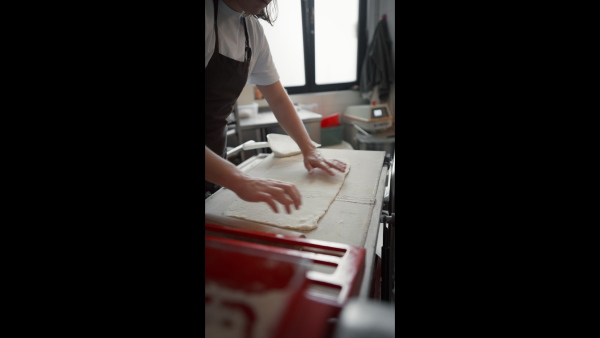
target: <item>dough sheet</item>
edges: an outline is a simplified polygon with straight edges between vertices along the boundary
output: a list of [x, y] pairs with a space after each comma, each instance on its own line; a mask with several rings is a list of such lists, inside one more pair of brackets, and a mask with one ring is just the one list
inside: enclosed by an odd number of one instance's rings
[[277, 203], [279, 213], [274, 213], [266, 202], [254, 203], [244, 201], [236, 196], [233, 202], [224, 213], [224, 216], [232, 217], [283, 228], [304, 231], [308, 231], [316, 228], [320, 219], [324, 216], [339, 192], [350, 169], [349, 161], [344, 159], [334, 159], [347, 164], [344, 174], [336, 170], [336, 176], [331, 176], [321, 169], [315, 169], [313, 174], [309, 175], [304, 165], [302, 155], [297, 155], [291, 157], [277, 159], [273, 164], [261, 177], [285, 181], [295, 184], [302, 197], [302, 204], [298, 211], [292, 206], [292, 213], [288, 215], [283, 205]]

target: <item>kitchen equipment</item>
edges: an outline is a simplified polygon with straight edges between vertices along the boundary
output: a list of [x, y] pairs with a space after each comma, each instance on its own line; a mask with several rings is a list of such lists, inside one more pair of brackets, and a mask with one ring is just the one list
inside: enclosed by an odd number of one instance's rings
[[389, 155], [393, 155], [395, 148], [395, 135], [385, 135], [379, 136], [379, 134], [375, 134], [370, 136], [366, 136], [361, 134], [356, 134], [356, 148], [359, 150], [374, 150], [385, 151]]
[[[227, 152], [227, 159], [241, 152], [241, 156], [242, 161], [255, 155], [255, 151], [242, 151], [243, 143], [248, 140], [265, 140], [267, 134], [271, 133], [286, 134], [285, 130], [281, 128], [278, 121], [272, 112], [261, 112], [253, 116], [246, 118], [239, 118], [235, 120], [240, 123], [235, 123], [235, 131], [236, 137], [228, 137], [227, 142], [228, 151]], [[308, 133], [311, 139], [318, 143], [320, 142], [320, 123], [322, 115], [304, 110], [301, 110], [297, 113]], [[240, 109], [236, 109], [235, 113]]]
[[346, 123], [353, 123], [368, 132], [381, 132], [391, 127], [393, 123], [393, 118], [389, 110], [389, 107], [385, 104], [380, 104], [378, 105], [360, 105], [348, 106], [345, 111], [343, 116]]
[[345, 126], [343, 130], [343, 140], [349, 143], [354, 149], [361, 150], [371, 150], [384, 151], [389, 155], [393, 155], [395, 148], [395, 132], [394, 128], [389, 128], [385, 130], [377, 132], [368, 132], [361, 127], [353, 120], [346, 119], [344, 122]]
[[[228, 331], [242, 330], [239, 336], [248, 337], [273, 338], [330, 337], [335, 327], [331, 318], [336, 318], [349, 299], [358, 295], [365, 268], [365, 249], [344, 244], [284, 236], [209, 224], [205, 224], [205, 310], [207, 322], [205, 333], [222, 335]], [[248, 242], [260, 240], [261, 244]]]
[[[318, 222], [319, 226], [314, 230], [303, 232], [305, 238], [340, 243], [366, 248], [365, 269], [366, 273], [363, 279], [360, 293], [360, 297], [368, 297], [371, 291], [373, 283], [379, 283], [379, 280], [373, 281], [375, 262], [375, 255], [380, 226], [381, 211], [383, 206], [388, 167], [384, 165], [385, 151], [363, 151], [340, 149], [319, 149], [324, 158], [340, 158], [347, 159], [351, 169], [347, 176], [342, 187], [326, 213]], [[277, 169], [277, 162], [288, 161], [304, 161], [300, 156], [281, 158], [276, 158], [272, 153], [267, 156], [254, 156], [239, 166], [240, 170], [254, 177], [272, 178], [285, 168]], [[239, 198], [233, 191], [223, 188], [205, 200], [205, 214], [223, 215], [233, 201]]]
[[325, 117], [321, 120], [321, 128], [324, 128], [341, 126], [340, 119], [340, 113], [336, 113]]
[[360, 127], [355, 123], [352, 123], [352, 124], [354, 127], [356, 129], [362, 134], [366, 136], [370, 136], [370, 134], [366, 131]]
[[[248, 141], [243, 144], [242, 147], [243, 150], [250, 150], [254, 149], [270, 147], [272, 151], [276, 157], [284, 157], [296, 155], [302, 153], [299, 147], [296, 143], [291, 137], [287, 135], [277, 134], [267, 134], [267, 142], [262, 142]], [[312, 141], [311, 141], [316, 147], [320, 147], [321, 145]]]

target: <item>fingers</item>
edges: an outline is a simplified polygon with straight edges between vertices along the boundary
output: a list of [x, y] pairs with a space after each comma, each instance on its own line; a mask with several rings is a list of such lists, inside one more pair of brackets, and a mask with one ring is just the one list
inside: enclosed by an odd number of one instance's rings
[[[277, 203], [282, 204], [288, 214], [292, 214], [292, 205], [299, 211], [301, 204], [301, 194], [295, 185], [287, 182], [268, 179], [260, 179], [249, 177], [244, 177], [244, 184], [238, 184], [232, 190], [242, 199], [249, 202], [266, 202], [275, 213], [279, 213]], [[313, 174], [315, 169], [318, 168], [326, 172], [331, 176], [335, 176], [335, 170], [345, 172], [347, 165], [341, 161], [335, 160], [329, 161], [325, 159], [317, 152], [313, 152], [304, 157], [304, 163], [306, 168], [309, 172], [309, 174]]]
[[334, 160], [327, 163], [333, 168], [341, 172], [345, 172], [346, 168], [346, 164], [337, 160]]
[[257, 193], [257, 197], [254, 201], [258, 202], [262, 201], [267, 203], [275, 213], [278, 213], [277, 203], [278, 203], [284, 206], [287, 214], [291, 214], [292, 210], [292, 205], [295, 206], [296, 210], [299, 210], [301, 203], [301, 195], [296, 186], [290, 183], [272, 180], [264, 180], [262, 186], [262, 191]]
[[270, 195], [265, 193], [261, 193], [262, 197], [262, 201], [268, 204], [274, 212], [274, 213], [278, 213], [278, 209], [275, 202], [273, 200]]
[[312, 175], [314, 171], [314, 169], [312, 165], [309, 163], [311, 162], [305, 159], [305, 166], [308, 171], [309, 171], [309, 175]]
[[322, 159], [317, 153], [317, 156], [310, 158], [305, 158], [305, 161], [304, 161], [306, 169], [309, 171], [309, 175], [312, 175], [314, 172], [314, 167], [319, 168], [325, 171], [331, 175], [335, 175], [335, 173], [331, 170], [330, 170], [326, 160]]
[[[330, 161], [320, 158], [315, 161], [312, 162], [313, 165], [327, 172], [330, 175], [334, 177], [335, 173], [333, 169], [337, 170], [341, 172], [345, 172], [346, 168], [346, 164], [342, 162], [335, 160]], [[310, 165], [310, 161], [307, 166]], [[309, 173], [311, 173], [310, 171], [309, 169]]]
[[331, 176], [335, 176], [335, 172], [331, 169], [329, 164], [327, 161], [323, 160], [319, 162], [319, 168], [320, 168], [325, 171]]
[[289, 196], [284, 189], [280, 188], [276, 188], [270, 191], [270, 193], [273, 199], [284, 206], [287, 213], [291, 215], [291, 210], [290, 206], [294, 204], [294, 202]]
[[298, 210], [299, 210], [301, 203], [301, 195], [299, 191], [295, 185], [291, 184], [285, 184], [284, 187], [285, 192], [291, 199], [297, 211]]

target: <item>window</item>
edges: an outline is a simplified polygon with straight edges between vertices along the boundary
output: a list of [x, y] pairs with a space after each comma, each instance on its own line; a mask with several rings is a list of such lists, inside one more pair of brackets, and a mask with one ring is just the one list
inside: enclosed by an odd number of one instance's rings
[[357, 84], [364, 55], [366, 42], [365, 29], [366, 0], [278, 0], [277, 19], [272, 26], [261, 20], [271, 51], [276, 66], [280, 75], [281, 81], [290, 94], [316, 92], [348, 89]]
[[302, 10], [301, 1], [277, 0], [278, 11], [277, 18], [273, 26], [262, 20], [258, 20], [263, 26], [265, 34], [269, 43], [270, 50], [279, 74], [282, 85], [292, 87], [303, 86], [306, 84], [305, 75], [303, 39]]

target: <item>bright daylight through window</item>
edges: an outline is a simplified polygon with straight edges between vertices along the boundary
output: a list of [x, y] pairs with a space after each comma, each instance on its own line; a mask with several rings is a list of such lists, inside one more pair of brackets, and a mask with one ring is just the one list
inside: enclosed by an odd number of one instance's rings
[[263, 20], [259, 20], [264, 29], [269, 45], [274, 62], [280, 76], [280, 81], [284, 87], [302, 86], [306, 84], [305, 75], [304, 56], [303, 37], [302, 28], [301, 1], [283, 0], [277, 1], [277, 18], [273, 26]]
[[314, 13], [315, 21], [315, 84], [326, 84], [350, 82], [356, 81], [357, 65], [358, 30], [358, 0], [316, 0]]
[[[281, 82], [285, 88], [306, 86], [304, 91], [319, 91], [317, 86], [339, 84], [347, 84], [357, 81], [359, 14], [359, 0], [278, 0], [277, 5], [277, 19], [272, 26], [260, 19], [265, 32], [274, 61], [279, 73]], [[302, 17], [302, 5], [303, 1], [308, 9], [308, 16], [314, 18], [314, 27], [308, 26], [312, 21]], [[312, 55], [305, 61], [305, 48], [309, 51], [314, 51], [314, 60]]]

